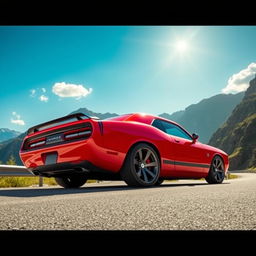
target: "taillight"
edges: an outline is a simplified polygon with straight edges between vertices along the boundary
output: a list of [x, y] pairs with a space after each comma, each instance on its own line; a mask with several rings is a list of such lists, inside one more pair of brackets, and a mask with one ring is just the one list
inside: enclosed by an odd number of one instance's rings
[[33, 148], [41, 146], [43, 146], [46, 142], [45, 138], [42, 138], [38, 140], [33, 140], [29, 143], [28, 148]]
[[75, 130], [64, 133], [64, 139], [67, 140], [75, 139], [83, 137], [87, 137], [91, 135], [92, 131], [87, 129], [88, 128], [84, 129]]
[[31, 148], [32, 148], [46, 144], [45, 143], [45, 141], [40, 142], [34, 143], [33, 143], [28, 146]]

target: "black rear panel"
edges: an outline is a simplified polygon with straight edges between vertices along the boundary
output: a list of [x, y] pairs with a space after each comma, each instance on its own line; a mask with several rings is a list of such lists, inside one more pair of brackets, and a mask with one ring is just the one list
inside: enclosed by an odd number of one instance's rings
[[70, 126], [54, 129], [54, 130], [39, 134], [31, 137], [27, 139], [26, 140], [23, 145], [22, 150], [23, 151], [29, 151], [59, 145], [81, 140], [87, 139], [91, 136], [92, 132], [92, 126], [90, 122], [85, 122], [81, 123]]

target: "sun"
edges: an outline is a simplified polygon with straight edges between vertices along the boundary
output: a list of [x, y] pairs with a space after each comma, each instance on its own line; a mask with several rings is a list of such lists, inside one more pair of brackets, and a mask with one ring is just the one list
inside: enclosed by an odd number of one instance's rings
[[186, 41], [182, 40], [181, 41], [177, 41], [175, 44], [175, 48], [178, 53], [183, 54], [188, 51], [188, 43]]

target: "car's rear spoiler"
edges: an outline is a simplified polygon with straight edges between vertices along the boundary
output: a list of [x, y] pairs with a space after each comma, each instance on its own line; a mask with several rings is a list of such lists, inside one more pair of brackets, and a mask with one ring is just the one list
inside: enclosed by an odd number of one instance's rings
[[[74, 113], [76, 114], [72, 114], [56, 119], [43, 123], [40, 124], [32, 127], [28, 129], [27, 134], [28, 135], [32, 134], [40, 130], [38, 129], [41, 128], [45, 126], [49, 126], [55, 123], [57, 123], [56, 124], [70, 119], [75, 118], [76, 118], [78, 122], [78, 120], [82, 120], [86, 118], [91, 119], [96, 119], [96, 117], [91, 117], [82, 113]], [[53, 127], [52, 125], [51, 127]]]

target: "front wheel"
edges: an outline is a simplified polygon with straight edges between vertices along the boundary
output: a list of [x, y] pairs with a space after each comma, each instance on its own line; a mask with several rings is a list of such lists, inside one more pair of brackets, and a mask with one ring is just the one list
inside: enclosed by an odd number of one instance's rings
[[76, 188], [80, 187], [86, 183], [87, 179], [88, 178], [84, 175], [78, 174], [74, 174], [72, 175], [60, 177], [55, 177], [57, 184], [65, 188]]
[[209, 172], [207, 177], [205, 178], [208, 183], [211, 184], [219, 184], [223, 182], [225, 176], [225, 172], [224, 165], [222, 158], [219, 156], [215, 156], [211, 164]]
[[158, 156], [156, 152], [152, 147], [147, 144], [143, 143], [139, 143], [129, 151], [123, 168], [121, 172], [121, 178], [125, 181], [127, 185], [132, 186], [138, 187], [139, 186], [144, 187], [153, 186], [157, 181], [159, 177], [160, 169], [160, 162]]

